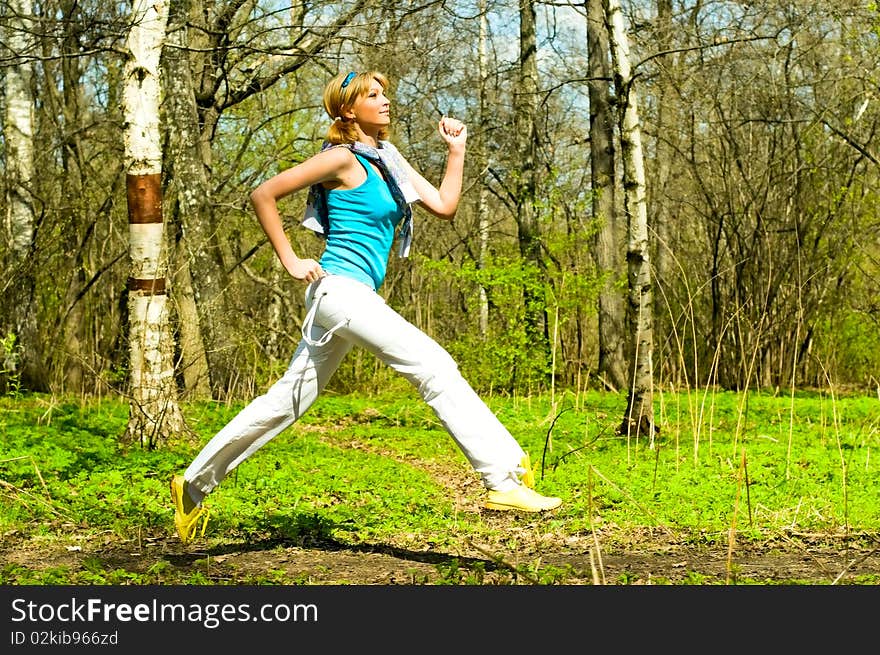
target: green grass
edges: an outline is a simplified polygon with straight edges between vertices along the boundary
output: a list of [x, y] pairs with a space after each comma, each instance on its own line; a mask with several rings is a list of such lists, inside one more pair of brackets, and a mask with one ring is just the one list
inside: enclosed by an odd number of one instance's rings
[[[713, 392], [657, 394], [656, 415], [661, 431], [653, 440], [616, 435], [626, 398], [608, 393], [558, 394], [552, 407], [548, 397], [486, 399], [489, 405], [531, 455], [541, 492], [564, 497], [564, 506], [542, 522], [542, 530], [559, 535], [584, 535], [601, 528], [606, 535], [648, 530], [671, 531], [696, 544], [726, 544], [732, 528], [738, 541], [765, 540], [777, 534], [874, 535], [880, 530], [880, 465], [880, 406], [876, 398], [815, 393], [782, 394]], [[527, 529], [505, 534], [479, 514], [456, 511], [456, 501], [423, 464], [451, 466], [465, 476], [474, 474], [430, 409], [403, 386], [376, 397], [326, 395], [296, 424], [244, 463], [211, 495], [211, 533], [235, 540], [267, 539], [349, 545], [363, 543], [426, 544], [439, 550], [466, 539], [503, 543], [513, 549], [528, 540]], [[172, 473], [182, 471], [204, 443], [243, 406], [193, 402], [183, 408], [195, 438], [152, 451], [119, 443], [127, 421], [127, 404], [117, 399], [80, 399], [25, 395], [0, 401], [0, 533], [34, 541], [81, 538], [133, 539], [133, 535], [170, 535], [167, 483]], [[3, 564], [0, 581], [17, 583], [137, 584], [162, 582], [167, 573], [159, 562], [145, 574], [109, 569], [97, 563], [77, 571]], [[480, 584], [484, 572], [449, 563], [439, 573], [451, 584]], [[542, 582], [565, 580], [565, 571], [548, 568], [522, 573]], [[271, 584], [284, 578], [270, 571], [260, 582]], [[202, 576], [195, 572], [185, 583], [202, 584]]]

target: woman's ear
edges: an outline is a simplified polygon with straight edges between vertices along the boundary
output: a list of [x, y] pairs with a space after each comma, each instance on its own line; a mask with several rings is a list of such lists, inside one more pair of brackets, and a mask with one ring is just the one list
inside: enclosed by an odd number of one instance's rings
[[347, 106], [343, 106], [340, 110], [340, 116], [348, 120], [355, 120], [354, 104]]

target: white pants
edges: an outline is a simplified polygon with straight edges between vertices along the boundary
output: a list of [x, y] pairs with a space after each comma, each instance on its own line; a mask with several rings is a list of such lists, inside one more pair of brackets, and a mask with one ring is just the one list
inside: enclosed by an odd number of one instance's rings
[[519, 465], [525, 452], [460, 374], [456, 363], [442, 347], [388, 306], [383, 298], [366, 285], [343, 276], [329, 275], [309, 285], [306, 291], [307, 316], [303, 326], [303, 337], [284, 375], [263, 395], [253, 400], [208, 442], [184, 473], [193, 494], [198, 503], [219, 484], [235, 467], [294, 422], [308, 410], [353, 345], [362, 346], [409, 380], [449, 432], [488, 489], [505, 491], [520, 483], [519, 477], [525, 472]]

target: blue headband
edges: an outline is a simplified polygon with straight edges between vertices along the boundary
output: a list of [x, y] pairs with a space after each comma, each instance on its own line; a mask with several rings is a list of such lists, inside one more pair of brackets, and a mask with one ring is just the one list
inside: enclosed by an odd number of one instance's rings
[[341, 86], [342, 89], [345, 89], [357, 74], [356, 72], [350, 72], [346, 77], [342, 83]]

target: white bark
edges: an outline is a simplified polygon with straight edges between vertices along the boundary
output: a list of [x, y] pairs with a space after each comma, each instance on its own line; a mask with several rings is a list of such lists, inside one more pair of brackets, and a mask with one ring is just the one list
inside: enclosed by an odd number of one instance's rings
[[34, 175], [34, 152], [33, 137], [34, 129], [33, 66], [30, 59], [34, 47], [29, 17], [32, 13], [32, 0], [9, 0], [10, 17], [7, 26], [6, 41], [9, 55], [19, 60], [13, 65], [5, 68], [5, 83], [6, 105], [3, 125], [6, 151], [7, 199], [4, 221], [14, 264], [27, 256], [32, 242], [35, 221], [31, 192], [31, 186]]
[[[480, 0], [479, 6], [480, 20], [478, 48], [479, 52], [480, 102], [480, 117], [481, 127], [485, 129], [485, 123], [488, 112], [488, 94], [487, 83], [488, 59], [486, 49], [486, 43], [488, 39], [488, 24], [486, 0]], [[478, 231], [479, 245], [477, 266], [480, 270], [485, 267], [488, 245], [489, 226], [488, 187], [484, 184], [480, 186], [478, 210], [478, 218], [479, 224]], [[478, 302], [479, 330], [484, 339], [488, 336], [489, 305], [486, 288], [480, 283]], [[488, 166], [488, 157], [485, 138], [486, 130], [481, 128], [480, 146], [481, 166], [481, 174]]]
[[125, 149], [125, 165], [129, 175], [160, 174], [162, 161], [159, 122], [160, 86], [159, 68], [162, 46], [164, 42], [168, 15], [168, 0], [132, 0], [132, 23], [126, 43], [129, 54], [125, 67], [125, 86], [123, 94], [123, 103], [125, 123], [124, 143]]
[[151, 279], [163, 276], [167, 265], [163, 258], [165, 254], [162, 247], [164, 239], [164, 223], [147, 223], [145, 224], [130, 224], [129, 237], [130, 277], [141, 279]]
[[627, 411], [620, 431], [654, 435], [656, 428], [653, 419], [653, 327], [652, 289], [648, 235], [645, 173], [637, 99], [631, 72], [629, 46], [619, 0], [605, 0], [606, 21], [608, 26], [618, 102], [623, 106], [620, 121], [620, 134], [623, 163], [624, 204], [628, 223], [627, 253], [631, 336], [633, 340], [632, 357], [632, 379]]
[[159, 63], [165, 36], [168, 14], [168, 0], [132, 0], [132, 24], [127, 40], [129, 55], [124, 72], [123, 110], [125, 125], [124, 139], [129, 211], [130, 280], [129, 285], [129, 329], [131, 398], [128, 437], [150, 447], [182, 431], [185, 426], [178, 406], [173, 363], [174, 346], [168, 320], [169, 311], [165, 277], [167, 269], [161, 201], [161, 173], [162, 157], [159, 124], [160, 88]]
[[3, 353], [0, 363], [0, 391], [11, 384], [16, 388], [20, 386], [33, 390], [47, 390], [37, 319], [34, 309], [35, 286], [33, 253], [36, 223], [33, 184], [35, 176], [34, 129], [35, 125], [34, 70], [33, 61], [36, 45], [33, 35], [33, 0], [10, 0], [4, 10], [4, 25], [0, 33], [0, 54], [11, 63], [3, 69], [5, 109], [2, 116], [6, 190], [2, 212], [4, 248], [0, 249], [5, 255], [1, 265], [7, 274], [5, 282], [0, 289], [0, 337], [15, 346]]

